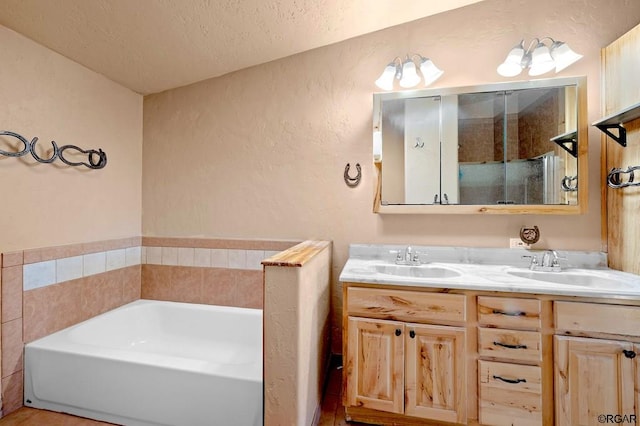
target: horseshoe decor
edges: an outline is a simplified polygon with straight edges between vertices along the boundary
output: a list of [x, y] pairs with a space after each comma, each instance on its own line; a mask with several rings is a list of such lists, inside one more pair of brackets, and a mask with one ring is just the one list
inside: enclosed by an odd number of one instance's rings
[[351, 187], [352, 188], [357, 186], [360, 182], [362, 175], [361, 171], [361, 167], [359, 163], [356, 164], [356, 167], [357, 173], [355, 177], [351, 177], [349, 173], [350, 173], [350, 165], [349, 163], [345, 166], [344, 175], [344, 180], [347, 186]]
[[[100, 149], [97, 150], [93, 149], [85, 150], [73, 145], [64, 145], [59, 147], [54, 140], [51, 143], [53, 152], [49, 158], [41, 158], [36, 152], [36, 145], [39, 139], [35, 137], [30, 141], [25, 138], [21, 135], [10, 131], [0, 131], [0, 136], [9, 136], [17, 139], [22, 145], [23, 149], [16, 152], [12, 152], [0, 150], [0, 155], [11, 157], [20, 157], [29, 154], [39, 163], [51, 163], [57, 159], [70, 166], [84, 166], [93, 169], [100, 169], [106, 166], [107, 162], [107, 156], [105, 152]], [[65, 151], [70, 150], [86, 156], [87, 161], [72, 161], [64, 157]]]

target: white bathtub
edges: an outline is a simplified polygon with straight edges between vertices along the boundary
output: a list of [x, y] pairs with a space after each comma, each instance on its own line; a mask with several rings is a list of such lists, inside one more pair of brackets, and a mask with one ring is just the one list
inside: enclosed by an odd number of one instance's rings
[[262, 424], [263, 402], [262, 363], [262, 310], [180, 303], [139, 300], [28, 344], [25, 348], [25, 405], [126, 425], [191, 425], [253, 426]]

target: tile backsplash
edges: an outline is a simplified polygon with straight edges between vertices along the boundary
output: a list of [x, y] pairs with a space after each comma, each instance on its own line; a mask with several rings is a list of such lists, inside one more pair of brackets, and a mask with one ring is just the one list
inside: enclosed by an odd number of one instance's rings
[[73, 280], [127, 267], [141, 264], [141, 258], [142, 248], [138, 246], [112, 250], [32, 263], [23, 265], [23, 287], [25, 291]]
[[177, 247], [151, 247], [142, 247], [142, 264], [174, 266], [205, 267], [237, 269], [256, 270], [262, 270], [261, 261], [279, 252], [278, 250], [227, 249], [215, 248]]
[[261, 261], [279, 252], [274, 250], [215, 249], [188, 247], [142, 247], [138, 246], [38, 262], [23, 265], [23, 289], [26, 291], [131, 266], [144, 264], [155, 265], [222, 268], [250, 270], [262, 270]]

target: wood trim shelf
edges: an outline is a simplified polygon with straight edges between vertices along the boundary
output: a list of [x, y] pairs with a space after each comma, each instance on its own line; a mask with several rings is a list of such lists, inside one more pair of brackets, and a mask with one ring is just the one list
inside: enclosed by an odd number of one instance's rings
[[[639, 102], [601, 119], [591, 124], [596, 127], [604, 133], [625, 148], [627, 144], [626, 130], [623, 124], [634, 120], [640, 118], [640, 102]], [[618, 135], [612, 132], [614, 129], [618, 131]]]

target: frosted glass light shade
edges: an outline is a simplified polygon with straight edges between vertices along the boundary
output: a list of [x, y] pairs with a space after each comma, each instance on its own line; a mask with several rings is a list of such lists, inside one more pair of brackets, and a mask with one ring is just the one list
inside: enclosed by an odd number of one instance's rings
[[529, 73], [530, 76], [537, 76], [543, 74], [552, 70], [556, 65], [551, 55], [548, 47], [544, 44], [540, 42], [533, 51]]
[[423, 76], [424, 80], [424, 85], [428, 86], [434, 82], [443, 75], [443, 71], [437, 68], [433, 62], [429, 59], [423, 59], [420, 65], [420, 70]]
[[410, 88], [416, 86], [420, 82], [420, 78], [417, 73], [415, 64], [410, 59], [404, 62], [402, 69], [402, 77], [399, 83], [401, 87], [406, 88]]
[[522, 41], [520, 44], [511, 49], [505, 60], [502, 64], [498, 66], [497, 71], [499, 74], [505, 77], [512, 77], [517, 75], [521, 73], [523, 66], [522, 62], [525, 54], [525, 50]]
[[574, 52], [565, 42], [555, 41], [552, 46], [550, 53], [555, 63], [555, 69], [557, 73], [561, 71], [570, 65], [582, 58], [584, 56]]
[[393, 88], [394, 80], [396, 76], [396, 67], [395, 63], [389, 63], [385, 68], [383, 72], [380, 76], [375, 82], [376, 86], [383, 90], [392, 90]]

